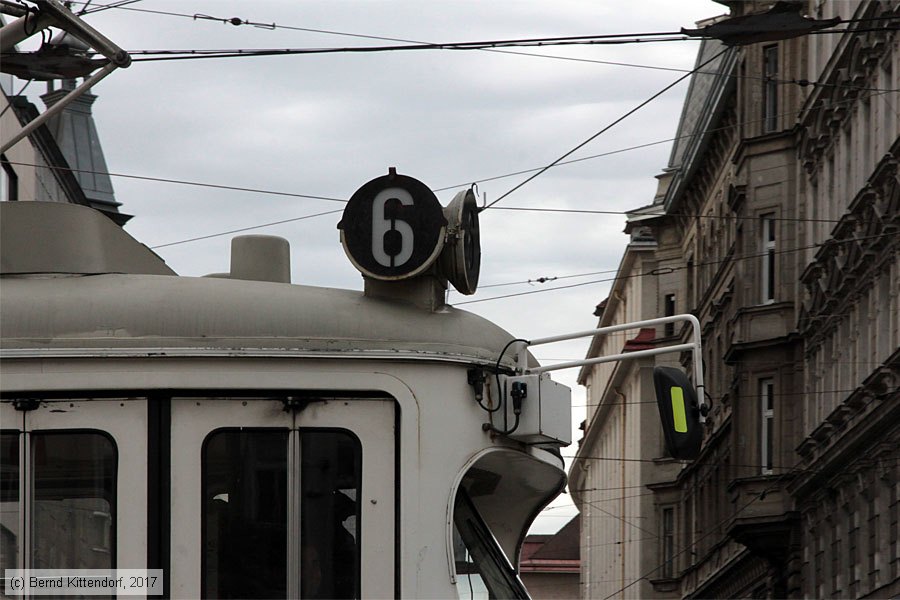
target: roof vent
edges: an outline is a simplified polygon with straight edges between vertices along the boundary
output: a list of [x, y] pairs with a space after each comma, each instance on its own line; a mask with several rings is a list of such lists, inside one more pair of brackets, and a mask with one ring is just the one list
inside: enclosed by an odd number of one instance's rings
[[290, 249], [289, 242], [285, 239], [277, 236], [255, 235], [233, 237], [232, 243], [231, 256], [230, 278], [235, 279], [284, 283], [291, 283], [290, 262]]

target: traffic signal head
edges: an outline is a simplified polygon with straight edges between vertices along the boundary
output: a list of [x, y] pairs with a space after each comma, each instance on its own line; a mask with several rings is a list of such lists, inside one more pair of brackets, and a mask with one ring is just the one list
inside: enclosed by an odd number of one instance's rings
[[673, 458], [693, 461], [699, 455], [703, 436], [700, 418], [700, 410], [695, 389], [682, 370], [670, 367], [655, 367], [653, 375], [657, 402], [667, 449]]

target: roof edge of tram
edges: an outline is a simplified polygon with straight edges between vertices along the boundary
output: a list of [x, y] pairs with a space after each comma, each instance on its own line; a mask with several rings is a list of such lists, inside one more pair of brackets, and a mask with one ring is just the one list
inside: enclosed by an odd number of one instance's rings
[[447, 306], [431, 311], [400, 300], [373, 297], [358, 291], [248, 280], [177, 276], [161, 258], [97, 211], [68, 203], [20, 202], [0, 204], [2, 276], [0, 318], [3, 324], [0, 348], [5, 357], [41, 355], [138, 355], [199, 356], [222, 355], [295, 356], [424, 359], [493, 364], [512, 335], [483, 317]]

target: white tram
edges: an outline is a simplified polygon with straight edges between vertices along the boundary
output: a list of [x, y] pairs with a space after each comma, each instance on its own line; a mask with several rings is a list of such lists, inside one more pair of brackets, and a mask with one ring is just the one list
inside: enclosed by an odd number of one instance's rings
[[559, 448], [570, 442], [568, 392], [540, 375], [542, 399], [533, 390], [520, 411], [500, 403], [496, 373], [507, 374], [515, 367], [510, 334], [478, 316], [443, 305], [446, 280], [471, 294], [477, 282], [477, 211], [471, 191], [436, 213], [422, 189], [394, 172], [359, 189], [340, 223], [345, 250], [366, 277], [366, 292], [291, 285], [284, 241], [259, 235], [235, 240], [230, 272], [216, 277], [179, 277], [156, 255], [97, 212], [74, 204], [2, 202], [0, 306], [0, 431], [2, 466], [0, 486], [0, 568], [163, 569], [166, 598], [369, 598], [528, 597], [517, 575], [518, 552], [531, 522], [566, 484]]

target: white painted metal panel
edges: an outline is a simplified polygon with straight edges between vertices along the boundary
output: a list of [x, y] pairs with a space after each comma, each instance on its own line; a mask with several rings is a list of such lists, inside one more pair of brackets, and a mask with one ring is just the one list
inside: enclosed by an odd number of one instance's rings
[[[115, 566], [120, 569], [144, 569], [147, 564], [147, 432], [146, 427], [147, 401], [143, 399], [112, 399], [106, 400], [63, 399], [42, 401], [38, 408], [23, 413], [24, 431], [28, 434], [67, 430], [99, 432], [110, 436], [115, 444], [117, 460], [116, 479], [116, 555]], [[30, 442], [26, 437], [23, 450], [29, 448]], [[2, 415], [5, 428], [7, 415], [5, 411]], [[31, 502], [26, 493], [25, 502]]]
[[201, 464], [203, 443], [211, 432], [225, 428], [274, 428], [297, 430], [302, 437], [304, 429], [325, 428], [347, 430], [358, 438], [362, 447], [361, 518], [361, 597], [392, 597], [394, 593], [394, 513], [395, 505], [394, 470], [394, 401], [372, 399], [352, 399], [315, 402], [296, 413], [286, 412], [281, 400], [204, 398], [176, 398], [172, 400], [171, 459], [171, 512], [172, 516], [170, 585], [172, 597], [201, 597], [201, 559], [202, 497]]

